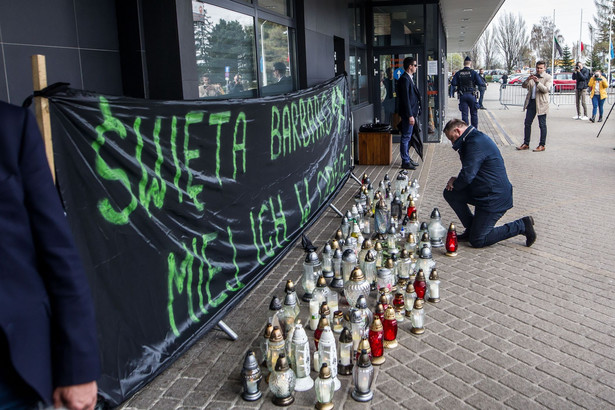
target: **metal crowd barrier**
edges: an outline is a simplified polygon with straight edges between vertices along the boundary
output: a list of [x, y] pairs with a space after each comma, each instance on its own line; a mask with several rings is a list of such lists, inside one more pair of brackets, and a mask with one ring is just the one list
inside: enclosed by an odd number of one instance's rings
[[[522, 88], [521, 84], [509, 84], [503, 85], [500, 86], [500, 93], [499, 102], [506, 109], [510, 106], [523, 106], [524, 104], [527, 93], [526, 89]], [[553, 87], [550, 94], [550, 102], [558, 107], [562, 105], [570, 105], [574, 106], [576, 103], [574, 85], [566, 84], [558, 84]], [[615, 88], [608, 88], [607, 99], [606, 104], [611, 105], [615, 102]], [[591, 99], [589, 99], [589, 93], [587, 93], [586, 104], [591, 105]]]

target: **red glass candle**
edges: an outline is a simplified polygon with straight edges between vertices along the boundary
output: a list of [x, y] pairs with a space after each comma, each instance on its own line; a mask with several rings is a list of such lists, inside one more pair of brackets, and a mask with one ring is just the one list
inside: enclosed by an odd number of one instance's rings
[[314, 340], [316, 351], [318, 348], [318, 344], [321, 336], [325, 327], [325, 326], [329, 326], [329, 323], [327, 317], [323, 315], [320, 319], [318, 325], [318, 326], [314, 333]]
[[456, 231], [454, 224], [451, 222], [448, 229], [445, 246], [446, 248], [446, 256], [456, 256], [457, 253], [458, 243]]
[[393, 301], [393, 305], [396, 312], [403, 312], [404, 308], [404, 297], [403, 293], [399, 292], [397, 292]]
[[407, 214], [408, 218], [410, 218], [412, 217], [412, 213], [415, 213], [416, 211], [416, 207], [414, 202], [413, 199], [411, 199], [408, 206], [407, 210]]
[[372, 364], [377, 365], [384, 363], [384, 346], [383, 342], [384, 338], [384, 333], [383, 326], [381, 320], [377, 317], [375, 317], [371, 325], [368, 336], [369, 342], [371, 348], [372, 354]]
[[385, 347], [390, 348], [396, 347], [397, 343], [396, 339], [398, 328], [397, 321], [395, 318], [395, 312], [392, 306], [389, 306], [386, 310], [383, 325], [384, 339], [383, 343]]
[[425, 277], [422, 269], [419, 269], [418, 273], [415, 280], [413, 284], [417, 298], [424, 299], [424, 297], [426, 290], [426, 286]]

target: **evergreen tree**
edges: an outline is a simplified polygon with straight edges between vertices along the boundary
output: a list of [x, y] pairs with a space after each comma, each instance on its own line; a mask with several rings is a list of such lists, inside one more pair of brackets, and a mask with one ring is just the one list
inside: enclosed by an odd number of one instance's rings
[[562, 58], [560, 64], [562, 68], [563, 71], [567, 72], [571, 72], [573, 68], [574, 62], [572, 59], [570, 48], [566, 45], [563, 49], [563, 53]]
[[597, 70], [604, 71], [605, 67], [601, 58], [599, 57], [598, 52], [594, 46], [594, 48], [586, 61], [585, 66], [589, 68], [593, 71]]
[[[608, 31], [609, 27], [609, 17], [611, 13], [615, 12], [615, 0], [594, 0], [596, 8], [596, 13], [594, 16], [594, 24], [597, 30], [596, 33], [598, 42], [602, 43], [606, 42], [608, 45], [609, 39], [609, 35]], [[615, 36], [615, 23], [611, 28], [611, 35]]]

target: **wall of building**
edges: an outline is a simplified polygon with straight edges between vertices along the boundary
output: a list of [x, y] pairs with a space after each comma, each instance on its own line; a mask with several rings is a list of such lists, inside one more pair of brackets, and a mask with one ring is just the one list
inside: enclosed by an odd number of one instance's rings
[[118, 95], [123, 94], [115, 4], [113, 0], [55, 0], [51, 2], [43, 0], [31, 0], [27, 1], [2, 1], [0, 7], [0, 99], [19, 105], [33, 90], [32, 82], [31, 55], [42, 54], [46, 56], [48, 84], [56, 82], [69, 82], [72, 87], [90, 90], [102, 93]]

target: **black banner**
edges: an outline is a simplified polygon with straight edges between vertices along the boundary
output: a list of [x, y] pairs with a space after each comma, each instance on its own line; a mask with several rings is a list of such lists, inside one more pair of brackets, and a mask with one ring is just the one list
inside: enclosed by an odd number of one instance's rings
[[50, 98], [57, 177], [60, 192], [87, 271], [95, 302], [103, 371], [98, 388], [110, 405], [117, 405], [136, 392], [221, 319], [287, 250], [333, 197], [346, 180], [352, 167], [349, 96], [346, 78], [339, 77], [324, 84], [292, 94], [258, 99], [215, 101], [155, 101], [96, 95], [74, 90]]

